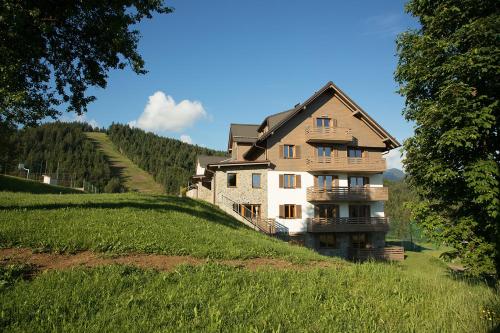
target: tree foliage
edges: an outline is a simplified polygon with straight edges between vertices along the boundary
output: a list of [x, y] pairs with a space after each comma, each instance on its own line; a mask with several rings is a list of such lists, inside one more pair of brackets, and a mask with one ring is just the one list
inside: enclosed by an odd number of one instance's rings
[[410, 210], [408, 207], [418, 201], [417, 196], [411, 187], [409, 187], [406, 180], [402, 178], [402, 180], [393, 181], [385, 180], [383, 184], [389, 188], [389, 199], [384, 206], [385, 212], [390, 219], [390, 236], [403, 240], [409, 240], [420, 239], [420, 230], [417, 230], [413, 224]]
[[420, 29], [406, 32], [398, 37], [397, 46], [399, 61], [395, 76], [400, 85], [400, 92], [406, 99], [405, 118], [415, 123], [415, 134], [403, 144], [406, 151], [405, 170], [410, 176], [410, 182], [421, 199], [412, 209], [414, 217], [425, 229], [428, 235], [454, 247], [470, 273], [475, 275], [499, 271], [499, 217], [499, 142], [498, 138], [500, 75], [500, 2], [493, 0], [412, 0], [407, 5], [407, 11], [420, 20]]
[[112, 142], [117, 146], [121, 153], [125, 155], [141, 168], [153, 175], [156, 181], [164, 186], [166, 191], [173, 194], [178, 194], [180, 186], [185, 186], [195, 171], [196, 156], [201, 154], [206, 155], [212, 155], [225, 156], [224, 152], [212, 150], [195, 145], [184, 143], [178, 140], [163, 137], [135, 128], [130, 128], [128, 125], [112, 124], [108, 131], [108, 135]]
[[144, 18], [151, 18], [154, 13], [168, 13], [173, 10], [163, 5], [163, 0], [116, 0], [112, 1], [86, 0], [51, 1], [43, 0], [2, 0], [0, 7], [0, 123], [33, 125], [45, 117], [56, 117], [59, 113], [57, 107], [63, 105], [67, 110], [81, 114], [87, 110], [87, 105], [96, 98], [86, 94], [89, 85], [105, 88], [109, 69], [123, 69], [128, 65], [138, 74], [145, 73], [144, 62], [138, 51], [139, 31], [132, 28]]
[[91, 183], [102, 191], [111, 178], [111, 171], [108, 162], [105, 157], [83, 133], [94, 130], [90, 125], [82, 123], [66, 123], [54, 122], [31, 128], [27, 127], [16, 131], [11, 138], [12, 145], [10, 154], [14, 158], [2, 167], [12, 171], [18, 163], [23, 163], [29, 168], [32, 174], [47, 174], [67, 182], [66, 186], [72, 183], [81, 188], [83, 180]]

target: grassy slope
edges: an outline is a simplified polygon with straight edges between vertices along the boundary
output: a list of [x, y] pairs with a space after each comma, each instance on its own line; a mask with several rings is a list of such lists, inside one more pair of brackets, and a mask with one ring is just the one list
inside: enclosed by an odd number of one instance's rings
[[98, 148], [106, 155], [110, 162], [113, 173], [121, 178], [129, 191], [135, 191], [143, 193], [160, 194], [165, 192], [161, 185], [155, 182], [152, 176], [137, 166], [129, 159], [120, 153], [105, 133], [91, 132], [87, 132], [86, 135], [97, 144]]
[[59, 186], [55, 186], [42, 183], [36, 181], [28, 180], [16, 177], [8, 176], [4, 175], [0, 175], [0, 191], [23, 192], [31, 193], [36, 194], [43, 194], [52, 193], [57, 194], [61, 193], [65, 194], [74, 193], [82, 193], [81, 191], [69, 188]]
[[277, 257], [295, 260], [317, 259], [322, 257], [313, 252], [300, 247], [292, 246], [253, 231], [212, 205], [199, 201], [171, 196], [155, 196], [132, 193], [120, 194], [91, 194], [64, 196], [58, 195], [31, 195], [0, 192], [0, 247], [25, 246], [44, 250], [63, 251], [92, 250], [116, 253], [137, 252], [156, 253], [230, 259], [256, 257]]
[[[307, 270], [281, 270], [265, 269], [251, 271], [209, 263], [195, 267], [183, 266], [171, 274], [120, 266], [111, 266], [89, 269], [80, 268], [62, 271], [50, 271], [31, 280], [16, 279], [15, 268], [0, 268], [0, 331], [137, 331], [286, 331], [347, 332], [484, 332], [494, 329], [500, 317], [499, 295], [483, 284], [465, 281], [448, 275], [445, 265], [424, 251], [408, 253], [408, 259], [402, 264], [346, 264], [338, 268]], [[0, 192], [0, 244], [7, 246], [17, 245], [56, 250], [90, 249], [115, 252], [150, 252], [180, 254], [219, 258], [277, 257], [301, 260], [316, 259], [320, 256], [302, 248], [288, 245], [252, 231], [208, 204], [174, 197], [133, 194], [103, 195], [36, 195]]]

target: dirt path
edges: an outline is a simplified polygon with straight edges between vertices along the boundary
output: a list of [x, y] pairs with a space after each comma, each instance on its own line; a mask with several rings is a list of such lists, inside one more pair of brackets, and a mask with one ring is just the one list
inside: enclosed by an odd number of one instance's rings
[[33, 253], [31, 249], [23, 248], [8, 248], [4, 249], [0, 249], [0, 265], [4, 265], [16, 263], [22, 263], [34, 265], [36, 269], [42, 271], [55, 269], [60, 270], [79, 266], [86, 267], [93, 267], [105, 265], [118, 264], [132, 265], [143, 268], [150, 268], [162, 271], [171, 271], [177, 266], [181, 264], [199, 265], [205, 263], [212, 262], [224, 264], [231, 266], [245, 268], [251, 270], [255, 270], [262, 267], [268, 267], [278, 269], [305, 269], [335, 267], [339, 265], [331, 262], [311, 262], [304, 264], [295, 264], [285, 260], [268, 258], [259, 258], [243, 260], [211, 260], [196, 258], [188, 256], [175, 256], [151, 254], [132, 254], [128, 255], [111, 257], [89, 251], [85, 251], [74, 254], [38, 253]]
[[135, 191], [143, 193], [158, 194], [164, 193], [164, 190], [160, 184], [156, 183], [151, 175], [137, 166], [129, 159], [118, 151], [116, 147], [105, 133], [93, 132], [87, 132], [86, 134], [88, 138], [94, 142], [97, 146], [107, 157], [111, 165], [113, 175], [118, 176], [123, 180], [125, 186], [131, 191]]

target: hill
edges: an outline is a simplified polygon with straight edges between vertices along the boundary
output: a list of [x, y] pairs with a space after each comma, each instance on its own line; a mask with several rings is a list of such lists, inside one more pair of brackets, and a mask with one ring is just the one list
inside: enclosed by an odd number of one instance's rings
[[179, 187], [187, 185], [190, 177], [194, 174], [195, 170], [196, 156], [201, 154], [206, 155], [212, 155], [225, 156], [224, 152], [214, 150], [182, 142], [178, 140], [159, 136], [155, 134], [146, 132], [137, 128], [130, 128], [128, 125], [112, 124], [108, 130], [108, 135], [110, 139], [122, 154], [126, 156], [142, 169], [152, 174], [155, 180], [162, 185], [168, 193], [175, 194], [179, 193]]
[[395, 168], [390, 168], [392, 169], [387, 169], [383, 174], [383, 179], [385, 180], [394, 181], [398, 181], [404, 179], [405, 175], [405, 174], [402, 170]]
[[[5, 331], [215, 331], [312, 331], [345, 332], [349, 331], [390, 332], [480, 332], [493, 331], [499, 320], [499, 296], [480, 281], [468, 281], [455, 274], [450, 274], [444, 264], [427, 254], [426, 245], [420, 248], [421, 252], [407, 252], [408, 260], [400, 264], [369, 263], [355, 264], [324, 257], [304, 248], [287, 244], [249, 229], [210, 204], [178, 197], [135, 194], [35, 195], [20, 193], [0, 192], [0, 293], [0, 330]], [[167, 261], [181, 265], [167, 268], [160, 264]]]
[[112, 176], [119, 177], [126, 190], [136, 192], [156, 194], [164, 193], [164, 190], [162, 186], [155, 182], [152, 176], [137, 166], [129, 159], [121, 154], [116, 148], [105, 133], [97, 132], [85, 132], [86, 136], [95, 143], [98, 148], [106, 157], [110, 165]]
[[0, 175], [0, 191], [20, 192], [24, 192], [36, 194], [58, 194], [62, 193], [66, 194], [71, 193], [82, 193], [81, 191], [74, 189], [65, 187], [49, 185], [35, 181], [9, 176], [4, 175]]

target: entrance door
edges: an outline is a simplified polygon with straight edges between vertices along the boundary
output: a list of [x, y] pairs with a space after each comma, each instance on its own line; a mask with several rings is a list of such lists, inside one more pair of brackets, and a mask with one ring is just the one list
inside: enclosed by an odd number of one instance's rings
[[331, 190], [333, 186], [338, 186], [338, 176], [334, 175], [319, 175], [317, 176], [316, 177], [316, 186], [321, 190]]
[[351, 237], [351, 248], [366, 248], [367, 244], [367, 235], [364, 233], [352, 233], [350, 239]]

